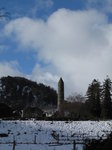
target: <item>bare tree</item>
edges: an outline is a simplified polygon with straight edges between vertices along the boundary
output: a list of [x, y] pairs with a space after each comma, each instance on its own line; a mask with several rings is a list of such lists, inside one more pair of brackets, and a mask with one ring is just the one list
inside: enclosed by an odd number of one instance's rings
[[80, 94], [76, 93], [72, 93], [74, 94], [69, 95], [66, 100], [70, 102], [80, 102], [84, 103], [85, 101], [85, 97]]

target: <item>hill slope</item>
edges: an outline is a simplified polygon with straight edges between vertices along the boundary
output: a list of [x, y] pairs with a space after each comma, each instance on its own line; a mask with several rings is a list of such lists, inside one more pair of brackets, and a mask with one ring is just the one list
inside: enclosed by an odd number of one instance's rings
[[52, 88], [43, 84], [37, 84], [37, 83], [21, 77], [13, 77], [7, 76], [9, 77], [2, 77], [0, 80], [0, 103], [5, 103], [9, 105], [11, 107], [15, 109], [23, 109], [28, 106], [37, 106], [42, 108], [42, 107], [50, 105], [56, 106], [57, 102], [57, 95], [56, 91]]

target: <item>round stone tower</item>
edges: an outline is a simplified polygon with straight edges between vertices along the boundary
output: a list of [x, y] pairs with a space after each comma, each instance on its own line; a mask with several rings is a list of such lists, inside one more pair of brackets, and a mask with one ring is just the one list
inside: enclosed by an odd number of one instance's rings
[[58, 111], [60, 115], [63, 115], [63, 109], [64, 95], [64, 83], [62, 79], [61, 77], [58, 83]]

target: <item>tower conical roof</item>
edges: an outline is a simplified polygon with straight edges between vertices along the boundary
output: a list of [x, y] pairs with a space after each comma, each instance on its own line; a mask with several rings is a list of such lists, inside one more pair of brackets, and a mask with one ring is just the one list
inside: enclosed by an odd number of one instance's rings
[[63, 82], [62, 76], [61, 78], [60, 76], [59, 82]]

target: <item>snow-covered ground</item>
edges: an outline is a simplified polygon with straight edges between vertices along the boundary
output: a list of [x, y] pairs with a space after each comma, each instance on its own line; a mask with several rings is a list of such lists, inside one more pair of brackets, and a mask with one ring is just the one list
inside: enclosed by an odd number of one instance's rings
[[[0, 120], [0, 150], [12, 150], [13, 146], [13, 142], [16, 141], [15, 150], [64, 150], [73, 150], [73, 141], [75, 140], [76, 143], [81, 143], [84, 139], [89, 138], [93, 139], [94, 138], [101, 138], [99, 137], [105, 138], [112, 130], [112, 121], [68, 121], [70, 122], [64, 121], [37, 121], [33, 120], [27, 121], [6, 121]], [[83, 145], [79, 144], [77, 146], [77, 150], [82, 150]]]

